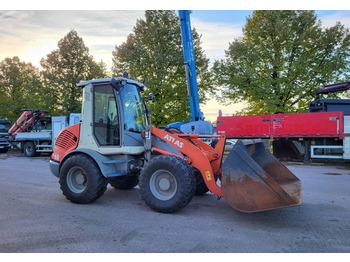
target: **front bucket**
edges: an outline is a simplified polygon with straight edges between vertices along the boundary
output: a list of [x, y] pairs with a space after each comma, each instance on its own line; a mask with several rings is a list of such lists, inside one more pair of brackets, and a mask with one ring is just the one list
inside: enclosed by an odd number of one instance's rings
[[233, 208], [243, 212], [255, 212], [301, 205], [301, 181], [280, 162], [269, 152], [265, 148], [261, 139], [257, 140], [238, 140], [233, 148], [225, 160], [222, 169], [221, 186], [224, 198]]

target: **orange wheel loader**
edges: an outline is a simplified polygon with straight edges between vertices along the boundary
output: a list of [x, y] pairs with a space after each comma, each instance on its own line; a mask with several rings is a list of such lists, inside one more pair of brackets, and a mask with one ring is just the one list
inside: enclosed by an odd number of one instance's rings
[[[173, 128], [156, 128], [151, 126], [148, 109], [143, 100], [140, 92], [144, 89], [144, 85], [124, 77], [85, 81], [79, 84], [83, 89], [82, 121], [62, 130], [57, 137], [50, 163], [51, 172], [58, 177], [61, 190], [68, 200], [75, 203], [89, 203], [101, 197], [109, 184], [118, 189], [131, 189], [138, 185], [143, 199], [150, 208], [159, 212], [168, 213], [175, 212], [188, 205], [195, 194], [203, 194], [210, 191], [219, 197], [223, 197], [233, 208], [245, 212], [254, 212], [301, 205], [301, 182], [271, 154], [265, 149], [261, 140], [238, 141], [223, 162], [223, 154], [226, 136], [204, 135], [182, 132]], [[214, 148], [203, 142], [203, 138], [214, 138], [219, 140]]]

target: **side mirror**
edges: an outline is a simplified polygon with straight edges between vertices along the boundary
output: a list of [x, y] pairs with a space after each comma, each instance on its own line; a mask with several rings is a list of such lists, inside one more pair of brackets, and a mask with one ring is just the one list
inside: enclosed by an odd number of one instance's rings
[[110, 85], [119, 92], [119, 90], [127, 84], [127, 81], [125, 80], [120, 80], [118, 81], [114, 78], [112, 78], [110, 82]]
[[155, 97], [152, 92], [150, 92], [148, 98], [148, 102], [152, 102], [155, 98]]

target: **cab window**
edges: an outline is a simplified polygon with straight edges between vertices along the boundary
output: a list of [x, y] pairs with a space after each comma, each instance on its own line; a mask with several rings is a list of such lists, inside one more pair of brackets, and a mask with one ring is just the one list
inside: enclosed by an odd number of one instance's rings
[[128, 131], [139, 133], [144, 130], [147, 124], [146, 112], [144, 103], [141, 95], [136, 86], [129, 84], [120, 92], [121, 105], [123, 109], [124, 121], [124, 129]]

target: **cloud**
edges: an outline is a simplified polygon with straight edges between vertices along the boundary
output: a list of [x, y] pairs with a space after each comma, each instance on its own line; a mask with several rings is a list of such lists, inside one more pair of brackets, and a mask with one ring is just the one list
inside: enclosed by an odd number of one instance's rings
[[339, 10], [329, 15], [322, 16], [321, 20], [322, 22], [322, 26], [325, 27], [331, 27], [335, 25], [338, 21], [346, 27], [350, 28], [350, 11], [348, 10]]
[[230, 42], [231, 42], [236, 38], [242, 36], [242, 25], [238, 24], [207, 22], [201, 21], [197, 19], [192, 19], [191, 22], [192, 27], [196, 28], [197, 32], [202, 35], [202, 46], [207, 56], [212, 63], [216, 60], [223, 59], [225, 56], [225, 50], [227, 50]]
[[[230, 42], [232, 42], [235, 38], [242, 37], [242, 24], [219, 23], [211, 22], [205, 22], [191, 17], [191, 24], [194, 29], [195, 27], [197, 31], [202, 37], [202, 46], [207, 56], [210, 60], [211, 66], [215, 60], [225, 59], [225, 50], [227, 50]], [[247, 105], [244, 103], [238, 103], [227, 105], [219, 104], [215, 99], [211, 99], [205, 104], [201, 105], [201, 109], [203, 112], [206, 120], [216, 121], [219, 111], [222, 110], [223, 115], [231, 115], [236, 112], [241, 110]]]
[[[140, 10], [132, 11], [94, 11], [90, 10], [80, 11], [53, 10], [49, 11], [39, 10], [40, 11], [25, 10], [23, 11], [0, 11], [0, 21], [1, 25], [0, 32], [0, 61], [6, 57], [19, 56], [21, 60], [31, 62], [36, 66], [40, 66], [40, 59], [46, 57], [46, 55], [57, 48], [57, 43], [61, 39], [72, 29], [76, 30], [85, 43], [89, 48], [91, 53], [97, 61], [103, 60], [109, 69], [111, 65], [112, 53], [115, 46], [120, 44], [126, 40], [127, 35], [131, 33], [138, 19], [144, 19], [144, 11]], [[215, 60], [224, 58], [226, 49], [228, 49], [228, 44], [236, 37], [241, 36], [241, 25], [209, 22], [204, 22], [196, 19], [192, 19], [192, 24], [202, 36], [202, 41], [204, 50], [211, 63]]]
[[44, 57], [49, 53], [57, 48], [58, 41], [64, 37], [69, 31], [73, 29], [77, 31], [79, 36], [82, 37], [85, 43], [89, 48], [91, 53], [99, 62], [102, 58], [110, 68], [112, 53], [115, 45], [121, 44], [131, 32], [137, 20], [144, 17], [144, 11], [57, 11], [24, 11], [0, 11], [0, 61], [6, 57], [19, 56], [21, 60], [31, 62], [36, 66], [40, 65], [40, 59]]

